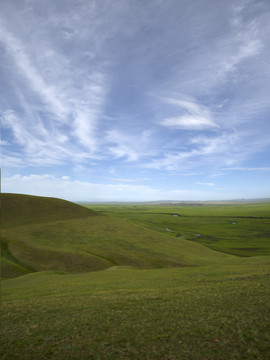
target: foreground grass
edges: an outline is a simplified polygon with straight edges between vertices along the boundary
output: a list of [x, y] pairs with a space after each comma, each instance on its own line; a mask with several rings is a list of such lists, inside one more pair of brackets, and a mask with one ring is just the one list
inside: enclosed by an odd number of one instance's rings
[[270, 355], [269, 343], [270, 339], [270, 308], [269, 304], [270, 286], [270, 258], [242, 259], [237, 266], [224, 266], [151, 270], [139, 270], [123, 267], [115, 267], [108, 270], [76, 275], [66, 275], [49, 272], [31, 274], [18, 278], [3, 281], [2, 292], [2, 318], [1, 359], [152, 359], [242, 359], [268, 359]]

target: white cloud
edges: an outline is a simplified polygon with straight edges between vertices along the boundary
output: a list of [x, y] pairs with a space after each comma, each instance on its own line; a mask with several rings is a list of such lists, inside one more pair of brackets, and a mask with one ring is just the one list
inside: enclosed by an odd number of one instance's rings
[[40, 94], [40, 95], [47, 103], [52, 109], [54, 113], [61, 116], [57, 116], [57, 120], [61, 120], [67, 114], [67, 110], [65, 106], [59, 99], [60, 95], [56, 88], [48, 84], [37, 70], [32, 64], [30, 58], [26, 52], [23, 44], [16, 38], [0, 23], [0, 40], [5, 46], [9, 54], [11, 59], [15, 64], [17, 68], [20, 72], [21, 76], [25, 77], [29, 82], [34, 91]]
[[43, 196], [57, 197], [73, 201], [124, 201], [137, 199], [137, 201], [143, 201], [155, 199], [157, 197], [161, 194], [160, 190], [143, 185], [125, 184], [103, 184], [84, 181], [72, 180], [66, 177], [58, 177], [48, 174], [41, 175], [33, 174], [27, 176], [23, 176], [18, 174], [10, 177], [4, 177], [2, 180], [2, 192], [20, 193]]
[[215, 186], [215, 184], [211, 182], [197, 182], [198, 185], [208, 186], [211, 187]]
[[[38, 164], [41, 166], [45, 166], [55, 164], [59, 164], [65, 160], [79, 156], [79, 154], [73, 153], [64, 146], [63, 142], [65, 142], [65, 136], [57, 131], [50, 133], [46, 131], [43, 131], [42, 125], [33, 127], [34, 129], [25, 126], [25, 120], [23, 117], [19, 117], [14, 111], [5, 111], [1, 118], [3, 128], [8, 128], [12, 130], [15, 144], [20, 146], [13, 153], [9, 153], [8, 157], [4, 156], [2, 160], [4, 166], [9, 166], [17, 159], [20, 162], [24, 163], [24, 165], [29, 165]], [[13, 156], [13, 162], [9, 162]]]
[[41, 141], [31, 134], [24, 125], [25, 125], [22, 118], [17, 116], [14, 111], [9, 110], [11, 111], [4, 111], [1, 117], [2, 126], [7, 128], [11, 128], [12, 130], [17, 143], [23, 146], [25, 146], [26, 150], [27, 151], [32, 152], [32, 151], [36, 152], [39, 147]]
[[202, 135], [197, 136], [190, 139], [190, 143], [195, 145], [196, 149], [192, 151], [192, 155], [205, 155], [224, 154], [226, 157], [226, 154], [230, 153], [236, 143], [239, 139], [239, 134], [225, 132], [225, 133], [214, 136], [213, 137]]
[[122, 183], [131, 183], [138, 182], [141, 180], [135, 179], [119, 178], [104, 178], [105, 180], [117, 182]]
[[[62, 146], [67, 141], [72, 141], [74, 154], [74, 137], [78, 143], [76, 153], [81, 152], [80, 146], [92, 157], [98, 150], [99, 143], [97, 129], [99, 120], [106, 95], [107, 82], [105, 78], [105, 73], [95, 67], [86, 73], [74, 64], [67, 62], [60, 52], [53, 51], [53, 42], [42, 39], [34, 44], [33, 48], [29, 47], [26, 41], [21, 41], [1, 24], [0, 29], [0, 40], [7, 50], [8, 60], [13, 63], [16, 69], [11, 75], [17, 77], [14, 87], [18, 97], [19, 103], [24, 114], [19, 110], [7, 110], [5, 115], [7, 127], [11, 128], [17, 141], [21, 146], [25, 146], [25, 153], [29, 153], [31, 147], [37, 153], [37, 149], [46, 146], [50, 147], [55, 144], [55, 155], [60, 155], [59, 160], [62, 160], [61, 152], [66, 153], [70, 152], [68, 148], [68, 143]], [[37, 57], [39, 50], [45, 55]], [[49, 69], [49, 76], [46, 76], [47, 69]], [[51, 64], [56, 64], [52, 69]], [[22, 83], [24, 88], [22, 92]]]
[[15, 155], [12, 155], [4, 154], [2, 149], [1, 158], [1, 166], [4, 168], [11, 168], [16, 169], [25, 167], [25, 162], [19, 157]]
[[212, 127], [216, 127], [216, 126], [213, 122], [208, 119], [207, 118], [194, 115], [185, 115], [178, 117], [166, 118], [160, 123], [163, 125], [169, 127], [183, 129], [196, 130], [200, 130], [206, 128]]
[[[67, 177], [58, 177], [48, 174], [39, 175], [35, 174], [24, 176], [18, 174], [8, 177], [3, 177], [2, 182], [2, 192], [17, 193], [61, 198], [71, 201], [80, 202], [87, 201], [91, 202], [100, 201], [146, 201], [169, 200], [208, 200], [225, 198], [221, 192], [191, 190], [179, 189], [166, 190], [149, 186], [137, 184], [110, 183], [110, 184], [95, 183], [86, 181], [73, 180]], [[230, 192], [226, 198], [231, 198], [232, 194]]]
[[270, 171], [270, 167], [231, 167], [229, 168], [223, 168], [223, 170], [230, 171], [236, 171], [234, 170], [239, 171]]
[[115, 158], [125, 158], [125, 160], [132, 162], [138, 161], [143, 158], [147, 157], [155, 151], [150, 149], [151, 145], [150, 132], [148, 131], [143, 131], [142, 133], [138, 133], [124, 132], [120, 130], [111, 130], [107, 132], [105, 140], [109, 154]]
[[74, 134], [82, 145], [87, 148], [92, 152], [95, 152], [97, 149], [97, 140], [95, 137], [95, 125], [96, 115], [91, 112], [89, 113], [90, 112], [77, 111], [74, 121], [72, 126], [74, 130], [73, 134]]
[[174, 117], [165, 118], [159, 123], [162, 125], [168, 127], [183, 129], [196, 130], [200, 130], [210, 128], [218, 128], [217, 124], [213, 121], [211, 113], [206, 107], [197, 103], [193, 101], [179, 100], [167, 98], [168, 99], [163, 99], [165, 103], [177, 106], [182, 114]]
[[184, 170], [200, 168], [202, 166], [205, 168], [213, 168], [222, 170], [226, 166], [231, 166], [242, 162], [249, 154], [252, 150], [244, 135], [239, 132], [238, 133], [232, 132], [226, 132], [213, 136], [200, 135], [189, 139], [189, 147], [184, 151], [167, 152], [164, 156], [156, 159], [153, 159], [143, 165], [144, 167], [158, 170], [163, 169], [171, 171], [178, 170]]
[[251, 39], [248, 37], [243, 37], [245, 38], [241, 40], [241, 44], [236, 52], [236, 54], [232, 54], [223, 60], [221, 60], [219, 65], [220, 67], [218, 74], [218, 78], [221, 80], [231, 72], [235, 71], [240, 64], [245, 60], [249, 59], [249, 58], [259, 54], [260, 50], [262, 46], [261, 42], [257, 39]]

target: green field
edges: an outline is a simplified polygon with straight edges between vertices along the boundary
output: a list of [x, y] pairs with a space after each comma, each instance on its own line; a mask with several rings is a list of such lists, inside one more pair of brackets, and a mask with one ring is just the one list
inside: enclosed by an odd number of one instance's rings
[[1, 359], [79, 359], [182, 359], [186, 360], [231, 359], [270, 359], [270, 308], [269, 203], [251, 204], [193, 205], [131, 204], [92, 204], [90, 209], [61, 200], [20, 195], [2, 194], [2, 288]]
[[98, 204], [84, 205], [102, 213], [115, 217], [124, 219], [159, 232], [168, 234], [173, 237], [180, 238], [196, 242], [218, 251], [243, 256], [270, 255], [270, 202], [238, 203], [229, 203], [224, 202], [219, 204], [195, 203], [190, 203], [175, 205], [175, 203], [160, 203], [155, 205], [143, 204]]

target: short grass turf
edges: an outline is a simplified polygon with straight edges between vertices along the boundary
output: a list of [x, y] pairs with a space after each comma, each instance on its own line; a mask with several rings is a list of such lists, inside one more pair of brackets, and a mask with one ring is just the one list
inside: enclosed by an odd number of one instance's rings
[[138, 270], [124, 267], [78, 275], [66, 275], [49, 272], [31, 274], [2, 282], [2, 318], [1, 359], [83, 359], [170, 359], [197, 360], [208, 359], [233, 360], [254, 359], [267, 360], [270, 356], [270, 308], [269, 299], [270, 293], [269, 258], [242, 259], [238, 266], [220, 266], [150, 270]]

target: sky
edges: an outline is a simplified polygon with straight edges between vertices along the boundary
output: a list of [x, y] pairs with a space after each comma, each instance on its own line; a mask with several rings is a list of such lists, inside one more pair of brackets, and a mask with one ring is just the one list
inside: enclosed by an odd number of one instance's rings
[[0, 23], [0, 95], [2, 192], [6, 192], [58, 197], [73, 201], [149, 201], [170, 200], [189, 201], [270, 198], [270, 0], [95, 0], [1, 0]]

